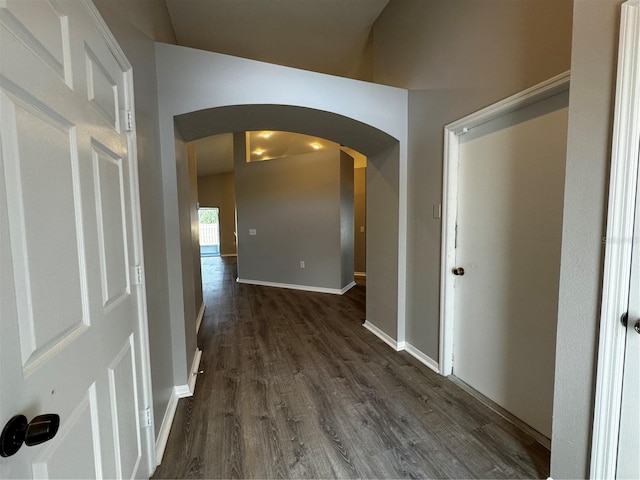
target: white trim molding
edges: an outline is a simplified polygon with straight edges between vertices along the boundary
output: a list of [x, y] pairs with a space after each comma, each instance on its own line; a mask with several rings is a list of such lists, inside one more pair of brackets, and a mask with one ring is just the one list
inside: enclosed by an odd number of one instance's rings
[[626, 329], [621, 326], [620, 318], [628, 309], [634, 221], [635, 197], [638, 186], [638, 173], [640, 128], [640, 0], [630, 0], [622, 6], [616, 93], [609, 193], [599, 341], [590, 473], [590, 478], [615, 478], [617, 461], [619, 428], [622, 400], [622, 386]]
[[405, 342], [404, 350], [436, 373], [440, 374], [440, 370], [438, 362], [434, 360], [420, 350], [409, 343]]
[[196, 334], [199, 332], [204, 315], [206, 307], [205, 303], [203, 302], [200, 308], [196, 322]]
[[256, 280], [237, 278], [236, 283], [260, 286], [264, 286], [297, 290], [320, 293], [326, 293], [338, 295], [342, 295], [348, 291], [356, 285], [355, 281], [353, 281], [341, 289], [293, 284], [289, 284]]
[[400, 351], [404, 350], [404, 342], [399, 343], [389, 335], [371, 323], [367, 319], [362, 326], [365, 328], [396, 351]]
[[195, 390], [195, 386], [199, 372], [199, 367], [202, 354], [202, 350], [196, 349], [193, 360], [192, 366], [187, 384], [174, 386], [164, 415], [163, 420], [156, 439], [155, 449], [157, 466], [161, 463], [175, 415], [179, 399], [192, 396]]
[[162, 423], [157, 436], [155, 447], [156, 458], [155, 458], [157, 465], [161, 464], [164, 453], [175, 414], [177, 409], [178, 401], [181, 397], [178, 386], [175, 386], [172, 390], [167, 407], [164, 414]]
[[377, 337], [396, 351], [405, 351], [436, 373], [441, 373], [437, 362], [412, 345], [407, 342], [398, 342], [389, 335], [368, 321], [365, 321], [363, 326]]
[[456, 254], [455, 249], [455, 236], [457, 215], [458, 175], [459, 137], [469, 130], [492, 120], [568, 90], [569, 86], [570, 72], [565, 72], [530, 88], [445, 126], [444, 131], [444, 150], [442, 216], [443, 222], [441, 245], [441, 269], [439, 361], [440, 373], [445, 376], [451, 375], [453, 368], [454, 300], [454, 277], [451, 272], [455, 265]]
[[188, 381], [188, 388], [189, 394], [185, 396], [191, 396], [194, 392], [197, 379], [200, 373], [200, 363], [202, 354], [202, 350], [196, 349], [193, 360]]

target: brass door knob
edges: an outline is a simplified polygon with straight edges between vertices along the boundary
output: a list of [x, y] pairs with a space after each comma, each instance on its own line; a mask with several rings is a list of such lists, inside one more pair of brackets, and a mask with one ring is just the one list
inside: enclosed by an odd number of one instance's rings
[[455, 275], [460, 276], [464, 275], [465, 272], [463, 267], [456, 267], [452, 269], [452, 273]]

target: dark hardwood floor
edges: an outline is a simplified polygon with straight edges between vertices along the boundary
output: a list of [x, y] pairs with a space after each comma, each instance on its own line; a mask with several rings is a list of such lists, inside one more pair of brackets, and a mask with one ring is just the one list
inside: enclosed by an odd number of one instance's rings
[[358, 286], [342, 296], [236, 284], [236, 259], [209, 257], [203, 259], [204, 294], [207, 307], [199, 335], [199, 346], [203, 351], [200, 376], [193, 397], [180, 400], [164, 457], [153, 478], [546, 478], [549, 473], [549, 451], [446, 378], [437, 375], [407, 353], [394, 351], [361, 326], [365, 318], [365, 287]]

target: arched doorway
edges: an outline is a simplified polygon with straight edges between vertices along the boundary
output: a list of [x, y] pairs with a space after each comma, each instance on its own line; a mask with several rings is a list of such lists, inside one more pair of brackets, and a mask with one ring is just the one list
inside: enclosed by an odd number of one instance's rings
[[198, 272], [194, 271], [193, 241], [191, 234], [194, 201], [190, 198], [187, 142], [220, 133], [262, 130], [280, 130], [322, 137], [367, 155], [367, 325], [380, 337], [399, 350], [404, 348], [406, 264], [408, 94], [405, 90], [292, 69], [170, 45], [157, 44], [156, 48], [164, 206], [172, 338], [174, 347], [173, 364], [177, 383], [189, 375], [191, 360], [196, 349], [195, 328], [197, 312], [196, 297]]

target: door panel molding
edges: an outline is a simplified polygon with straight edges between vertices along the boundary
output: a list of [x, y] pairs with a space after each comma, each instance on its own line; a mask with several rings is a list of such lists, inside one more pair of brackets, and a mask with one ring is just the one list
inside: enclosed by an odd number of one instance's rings
[[621, 317], [628, 309], [634, 226], [634, 213], [638, 183], [640, 122], [640, 0], [630, 0], [622, 6], [613, 135], [603, 281], [596, 384], [590, 478], [615, 478], [621, 408], [626, 329], [622, 328]]
[[443, 222], [441, 244], [441, 271], [439, 361], [439, 373], [445, 376], [451, 375], [453, 368], [454, 303], [454, 276], [451, 271], [455, 266], [455, 248], [458, 201], [458, 165], [460, 136], [473, 128], [532, 104], [569, 90], [570, 71], [567, 71], [550, 79], [449, 124], [444, 127], [444, 150], [442, 216]]

